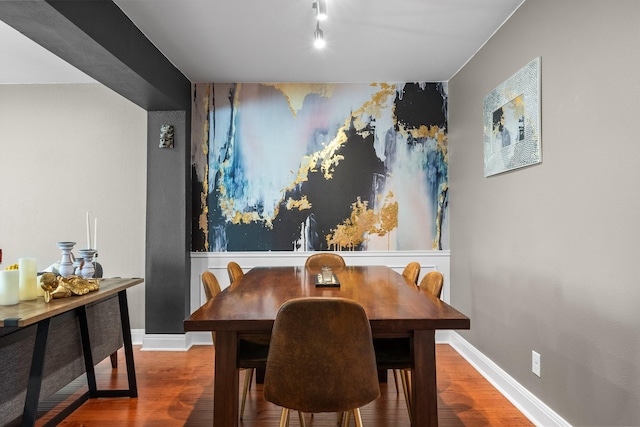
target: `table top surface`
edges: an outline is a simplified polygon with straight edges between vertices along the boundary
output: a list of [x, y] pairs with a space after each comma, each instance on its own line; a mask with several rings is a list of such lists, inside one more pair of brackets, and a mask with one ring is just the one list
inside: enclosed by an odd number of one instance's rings
[[404, 332], [421, 329], [470, 329], [470, 319], [439, 299], [421, 291], [393, 269], [385, 266], [348, 266], [341, 270], [333, 270], [341, 286], [336, 288], [315, 287], [318, 271], [308, 271], [303, 267], [260, 267], [249, 270], [240, 281], [224, 290], [197, 310], [183, 322], [185, 331], [227, 330], [248, 331], [267, 331], [271, 329], [279, 307], [287, 300], [302, 297], [340, 297], [354, 300], [363, 306], [370, 321], [373, 332]]
[[0, 306], [0, 327], [5, 327], [5, 318], [11, 326], [25, 327], [38, 322], [44, 319], [58, 315], [84, 305], [112, 296], [125, 289], [143, 282], [143, 278], [104, 278], [99, 280], [100, 289], [80, 296], [73, 296], [65, 298], [53, 299], [48, 303], [44, 303], [44, 298], [40, 296], [33, 300], [27, 301], [21, 301], [17, 304], [8, 306]]

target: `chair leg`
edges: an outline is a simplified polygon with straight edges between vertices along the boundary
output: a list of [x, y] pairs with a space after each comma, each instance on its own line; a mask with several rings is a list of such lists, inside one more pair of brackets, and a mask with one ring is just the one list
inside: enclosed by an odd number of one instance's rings
[[397, 369], [392, 369], [393, 376], [394, 378], [394, 382], [397, 395], [398, 394], [399, 394], [398, 380], [398, 376], [399, 370]]
[[363, 427], [363, 425], [360, 410], [361, 409], [357, 408], [353, 410], [355, 422], [356, 427]]
[[305, 419], [304, 416], [303, 412], [299, 411], [298, 411], [300, 426], [302, 427], [306, 427]]
[[110, 355], [110, 358], [112, 369], [117, 369], [118, 365], [117, 352], [115, 352]]
[[244, 419], [243, 418], [248, 388], [249, 389], [251, 384], [254, 370], [253, 368], [249, 368], [245, 369], [245, 378], [243, 388], [243, 392], [240, 413], [240, 419]]
[[412, 397], [411, 382], [411, 371], [408, 369], [402, 369], [400, 372], [405, 400], [409, 416], [410, 422], [412, 422], [412, 402], [411, 395]]
[[340, 422], [340, 426], [343, 427], [348, 427], [350, 422], [350, 419], [351, 411], [346, 411], [341, 413]]
[[248, 385], [248, 389], [251, 390], [251, 385], [252, 387], [254, 373], [256, 372], [255, 369], [256, 368], [249, 368], [250, 379]]
[[280, 427], [288, 427], [289, 415], [289, 409], [283, 407], [282, 409], [280, 423]]

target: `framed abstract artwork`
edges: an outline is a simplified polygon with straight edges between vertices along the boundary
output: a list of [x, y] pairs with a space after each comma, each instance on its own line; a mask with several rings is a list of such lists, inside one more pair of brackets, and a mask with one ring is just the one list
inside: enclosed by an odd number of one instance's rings
[[540, 57], [537, 57], [484, 97], [483, 119], [484, 127], [484, 176], [486, 177], [541, 162], [540, 113]]
[[193, 217], [192, 246], [194, 251], [223, 252], [256, 251], [383, 251], [444, 250], [449, 249], [448, 184], [447, 82], [297, 83], [267, 83], [199, 83], [194, 86], [192, 104]]

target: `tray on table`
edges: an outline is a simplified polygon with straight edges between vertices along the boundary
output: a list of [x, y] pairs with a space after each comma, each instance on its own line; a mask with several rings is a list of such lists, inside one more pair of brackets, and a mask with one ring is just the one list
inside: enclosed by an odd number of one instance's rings
[[332, 274], [332, 279], [329, 281], [325, 282], [322, 277], [322, 273], [321, 275], [320, 273], [315, 275], [315, 286], [318, 287], [328, 287], [332, 288], [336, 287], [340, 287], [340, 283], [338, 279], [335, 275], [336, 274]]

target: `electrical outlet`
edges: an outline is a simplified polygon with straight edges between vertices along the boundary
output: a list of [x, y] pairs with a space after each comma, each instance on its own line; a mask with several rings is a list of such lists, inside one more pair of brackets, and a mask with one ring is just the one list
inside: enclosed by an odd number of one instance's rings
[[532, 351], [532, 371], [536, 376], [541, 377], [541, 358], [540, 354], [535, 351]]

